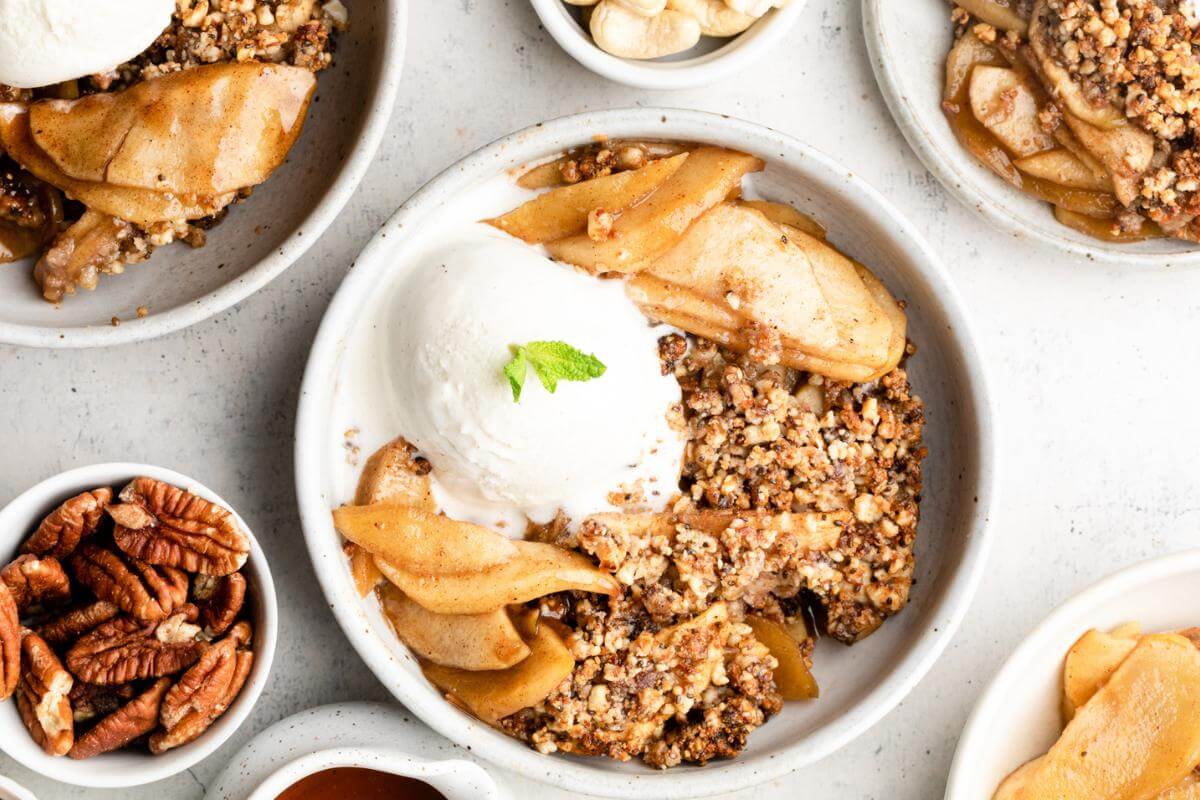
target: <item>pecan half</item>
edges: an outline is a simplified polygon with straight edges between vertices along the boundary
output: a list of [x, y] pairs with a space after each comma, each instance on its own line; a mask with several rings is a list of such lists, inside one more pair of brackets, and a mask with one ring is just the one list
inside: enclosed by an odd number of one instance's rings
[[161, 678], [134, 699], [110, 713], [78, 739], [67, 755], [74, 759], [83, 759], [121, 748], [153, 730], [157, 726], [161, 703], [171, 684], [170, 678]]
[[39, 555], [50, 555], [62, 559], [72, 554], [82, 539], [93, 534], [103, 518], [104, 509], [112, 501], [112, 491], [108, 488], [99, 488], [71, 498], [63, 503], [42, 521], [36, 531], [21, 547], [21, 552]]
[[127, 616], [117, 616], [80, 638], [66, 654], [66, 662], [73, 673], [83, 681], [101, 686], [122, 684], [135, 680], [160, 677], [182, 671], [196, 661], [203, 651], [204, 643], [194, 638], [200, 629], [192, 624], [190, 639], [182, 623], [176, 625], [173, 618], [162, 624], [144, 623]]
[[60, 604], [70, 599], [71, 591], [70, 582], [59, 560], [52, 556], [39, 557], [31, 554], [24, 554], [0, 570], [0, 580], [8, 586], [19, 609], [24, 612], [35, 606]]
[[21, 665], [21, 642], [22, 634], [17, 605], [7, 585], [0, 581], [0, 701], [7, 700], [14, 692], [20, 679]]
[[149, 744], [152, 753], [159, 754], [193, 741], [206, 731], [229, 707], [239, 694], [252, 668], [254, 656], [250, 648], [251, 629], [248, 623], [242, 622], [234, 626], [222, 641], [210, 647], [204, 658], [171, 689], [164, 700], [160, 718], [164, 729], [152, 735]]
[[54, 647], [61, 647], [71, 644], [84, 634], [101, 624], [117, 616], [120, 610], [115, 604], [105, 601], [97, 601], [87, 605], [73, 609], [50, 621], [43, 624], [36, 629], [38, 634]]
[[115, 686], [100, 686], [76, 681], [69, 695], [74, 720], [76, 724], [89, 722], [97, 717], [106, 716], [114, 712], [138, 693], [133, 683]]
[[235, 572], [243, 566], [249, 554], [249, 540], [231, 511], [162, 481], [141, 477], [134, 480], [119, 493], [122, 504], [111, 507], [108, 511], [117, 523], [114, 532], [114, 539], [123, 552], [148, 563], [175, 567], [188, 571], [220, 576]]
[[74, 720], [68, 696], [73, 686], [73, 679], [48, 644], [34, 632], [26, 630], [23, 634], [22, 647], [22, 679], [17, 691], [17, 702], [19, 714], [34, 740], [48, 755], [59, 756], [66, 754], [74, 744]]
[[186, 600], [188, 580], [184, 573], [171, 567], [152, 565], [92, 543], [84, 543], [70, 560], [71, 570], [77, 580], [92, 591], [100, 599], [114, 603], [122, 610], [140, 620], [147, 621], [162, 620]]
[[244, 576], [239, 571], [219, 578], [205, 575], [197, 575], [193, 585], [193, 596], [201, 605], [201, 621], [208, 633], [214, 636], [223, 634], [234, 624], [244, 605], [247, 584]]

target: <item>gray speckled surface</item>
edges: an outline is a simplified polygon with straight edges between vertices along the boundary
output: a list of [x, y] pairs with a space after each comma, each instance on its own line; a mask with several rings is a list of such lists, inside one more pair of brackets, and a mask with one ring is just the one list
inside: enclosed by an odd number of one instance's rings
[[996, 549], [981, 594], [949, 651], [908, 700], [875, 729], [839, 754], [776, 785], [740, 797], [794, 797], [799, 789], [814, 800], [930, 800], [939, 796], [958, 734], [977, 694], [1014, 644], [1054, 605], [1096, 578], [1137, 560], [1195, 544], [1200, 473], [1192, 468], [1200, 421], [1190, 408], [1200, 383], [1191, 368], [1200, 352], [1200, 272], [1148, 272], [1096, 267], [990, 231], [975, 214], [955, 204], [918, 163], [892, 123], [874, 85], [862, 40], [858, 4], [849, 0], [812, 0], [799, 28], [748, 72], [711, 88], [671, 93], [640, 92], [603, 81], [572, 62], [539, 27], [530, 6], [520, 0], [419, 0], [413, 4], [406, 74], [395, 118], [374, 170], [341, 217], [309, 254], [269, 287], [226, 313], [178, 334], [145, 344], [100, 351], [49, 352], [0, 348], [0, 504], [47, 475], [75, 465], [108, 460], [144, 460], [190, 473], [230, 500], [253, 526], [271, 560], [281, 600], [281, 640], [272, 681], [247, 725], [215, 755], [186, 774], [143, 789], [104, 793], [79, 790], [40, 779], [0, 755], [0, 773], [27, 784], [44, 800], [73, 797], [196, 798], [251, 734], [302, 708], [343, 700], [385, 700], [385, 693], [344, 641], [315, 585], [293, 507], [292, 427], [301, 369], [320, 315], [353, 257], [385, 217], [428, 177], [485, 142], [538, 120], [583, 110], [639, 104], [693, 107], [741, 116], [795, 134], [854, 168], [917, 220], [958, 278], [991, 362], [1004, 438]]

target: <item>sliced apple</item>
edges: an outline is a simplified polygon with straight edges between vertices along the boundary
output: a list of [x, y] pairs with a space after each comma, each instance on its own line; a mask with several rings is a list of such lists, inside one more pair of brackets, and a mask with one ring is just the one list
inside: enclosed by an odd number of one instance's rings
[[1003, 782], [993, 800], [1060, 800], [1064, 798], [1151, 798], [1182, 783], [1200, 761], [1200, 652], [1189, 640], [1175, 634], [1157, 634], [1144, 637], [1100, 690], [1076, 714], [1047, 754], [1023, 767]]
[[1099, 218], [1075, 212], [1057, 205], [1054, 210], [1055, 218], [1063, 225], [1092, 237], [1106, 241], [1125, 243], [1142, 241], [1153, 238], [1159, 238], [1163, 235], [1154, 224], [1148, 221], [1143, 222], [1141, 230], [1134, 232], [1125, 232], [1120, 230], [1111, 218]]
[[377, 564], [386, 578], [426, 609], [442, 614], [480, 614], [564, 591], [578, 591], [609, 595], [615, 594], [620, 590], [616, 579], [598, 569], [586, 556], [552, 545], [535, 542], [518, 541], [513, 543], [519, 552], [511, 560], [481, 572], [470, 573], [420, 572], [400, 563], [377, 558]]
[[48, 100], [31, 105], [30, 122], [34, 141], [62, 172], [73, 179], [180, 194], [218, 195], [261, 184], [284, 160], [298, 136], [317, 81], [311, 70], [280, 64], [245, 62], [201, 66], [142, 82], [120, 93], [91, 95], [74, 101]]
[[356, 506], [383, 503], [408, 506], [421, 511], [436, 512], [436, 505], [432, 496], [428, 475], [419, 473], [414, 462], [415, 450], [403, 437], [398, 437], [377, 450], [366, 462], [358, 484], [355, 499]]
[[1093, 629], [1083, 634], [1072, 646], [1068, 652], [1064, 664], [1063, 694], [1062, 707], [1065, 721], [1070, 721], [1074, 716], [1108, 680], [1137, 645], [1137, 638], [1120, 637]]
[[1151, 167], [1155, 149], [1154, 137], [1149, 133], [1132, 125], [1127, 124], [1105, 129], [1092, 125], [1070, 113], [1064, 113], [1064, 120], [1074, 136], [1087, 151], [1102, 164], [1111, 177], [1116, 197], [1124, 205], [1130, 205], [1140, 193], [1142, 179]]
[[957, 39], [947, 56], [943, 100], [952, 103], [962, 103], [966, 98], [972, 72], [978, 65], [997, 66], [1005, 66], [1009, 63], [996, 48], [984, 43], [972, 33], [968, 32]]
[[384, 579], [382, 573], [375, 563], [374, 556], [368, 550], [354, 543], [347, 543], [350, 549], [349, 560], [351, 576], [357, 592], [360, 597], [367, 597]]
[[1019, 157], [1025, 157], [1054, 148], [1054, 137], [1041, 128], [1038, 118], [1039, 109], [1036, 97], [1015, 70], [1001, 67], [979, 65], [973, 70], [970, 81], [969, 97], [973, 114], [1009, 151]]
[[1033, 177], [1071, 188], [1102, 192], [1112, 192], [1112, 181], [1105, 175], [1100, 177], [1066, 148], [1047, 151], [1014, 161], [1015, 166], [1024, 173]]
[[575, 665], [574, 659], [560, 636], [548, 625], [541, 625], [529, 644], [530, 654], [514, 666], [504, 670], [490, 671], [471, 671], [430, 663], [422, 664], [422, 670], [428, 680], [487, 723], [495, 724], [504, 718], [543, 701], [570, 677]]
[[774, 671], [776, 686], [784, 700], [798, 700], [813, 699], [819, 697], [819, 687], [811, 672], [801, 645], [782, 624], [759, 616], [748, 616], [745, 621], [752, 629], [759, 642], [766, 646], [778, 663]]
[[1153, 800], [1200, 800], [1200, 775], [1194, 772], [1185, 778], [1178, 784], [1156, 796]]
[[1019, 15], [1013, 8], [1014, 3], [998, 0], [954, 0], [957, 4], [980, 20], [1004, 31], [1013, 31], [1019, 34], [1024, 35], [1028, 29], [1029, 22]]
[[512, 561], [518, 552], [516, 543], [489, 529], [397, 504], [376, 504], [365, 506], [344, 506], [333, 511], [334, 526], [342, 536], [378, 556], [418, 574], [439, 575], [472, 575]]
[[486, 221], [490, 224], [530, 244], [536, 244], [584, 233], [589, 213], [596, 209], [603, 209], [615, 214], [626, 209], [650, 195], [682, 165], [688, 154], [682, 153], [674, 156], [653, 161], [640, 169], [616, 173], [551, 190], [500, 217]]
[[690, 152], [684, 164], [646, 200], [625, 212], [615, 222], [610, 236], [599, 243], [583, 233], [546, 244], [552, 258], [598, 273], [628, 273], [640, 271], [675, 245], [697, 218], [726, 199], [747, 173], [759, 171], [765, 165], [761, 159], [743, 153], [711, 147], [700, 147]]
[[819, 222], [790, 205], [773, 201], [755, 200], [740, 200], [738, 204], [757, 211], [762, 214], [777, 225], [796, 228], [815, 238], [823, 240], [827, 238], [827, 231]]
[[869, 268], [857, 261], [851, 259], [864, 286], [891, 322], [891, 333], [888, 350], [887, 365], [898, 365], [903, 358], [907, 347], [907, 318], [904, 310], [888, 288]]
[[1050, 93], [1064, 105], [1067, 112], [1091, 125], [1104, 129], [1126, 127], [1128, 123], [1122, 110], [1112, 103], [1095, 105], [1088, 101], [1079, 85], [1049, 51], [1044, 21], [1049, 18], [1046, 0], [1036, 0], [1030, 19], [1028, 36], [1032, 53], [1037, 67], [1048, 86]]
[[380, 601], [383, 612], [398, 637], [420, 657], [435, 664], [473, 671], [508, 669], [530, 655], [530, 648], [523, 640], [506, 611], [501, 609], [482, 614], [460, 615], [438, 614], [427, 610], [389, 583], [380, 589]]

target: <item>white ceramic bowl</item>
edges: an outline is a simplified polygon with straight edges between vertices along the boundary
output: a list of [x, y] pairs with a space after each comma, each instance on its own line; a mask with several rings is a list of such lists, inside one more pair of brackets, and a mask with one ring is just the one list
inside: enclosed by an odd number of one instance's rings
[[[41, 347], [86, 347], [114, 345], [153, 338], [191, 325], [230, 307], [261, 288], [298, 260], [331, 224], [361, 182], [379, 146], [392, 111], [399, 84], [406, 39], [407, 0], [350, 1], [351, 29], [339, 35], [335, 66], [320, 74], [316, 103], [312, 106], [302, 135], [285, 164], [245, 202], [232, 209], [223, 222], [209, 232], [207, 246], [194, 250], [181, 243], [157, 251], [146, 263], [129, 267], [123, 275], [102, 278], [95, 292], [80, 292], [56, 306], [43, 300], [31, 276], [32, 261], [0, 265], [0, 342]], [[146, 306], [150, 313], [142, 319], [135, 314], [138, 306]], [[114, 315], [122, 320], [120, 327], [110, 324]]]
[[0, 800], [36, 800], [35, 796], [25, 788], [6, 778], [0, 775]]
[[1097, 582], [1060, 606], [1019, 645], [982, 694], [959, 740], [947, 785], [945, 800], [990, 800], [1003, 779], [1024, 763], [1046, 752], [1061, 733], [1061, 704], [1063, 660], [1069, 647], [1089, 628], [1110, 629], [1125, 622], [1138, 621], [1148, 633], [1195, 627], [1200, 621], [1200, 598], [1195, 590], [1200, 583], [1200, 550], [1191, 550], [1141, 563]]
[[250, 537], [251, 554], [242, 573], [247, 577], [255, 657], [251, 673], [233, 706], [194, 742], [156, 756], [143, 752], [113, 752], [83, 760], [49, 757], [35, 744], [20, 719], [15, 702], [0, 704], [0, 749], [26, 767], [60, 782], [94, 788], [130, 787], [161, 780], [188, 769], [211, 754], [233, 734], [249, 714], [264, 689], [272, 664], [277, 638], [278, 615], [273, 581], [263, 552], [244, 520], [220, 496], [195, 480], [172, 470], [139, 463], [106, 463], [73, 469], [49, 478], [22, 493], [0, 511], [0, 565], [16, 557], [19, 545], [30, 535], [42, 519], [62, 501], [81, 492], [107, 485], [118, 491], [134, 477], [146, 476], [162, 480], [231, 509]]
[[1108, 263], [1164, 267], [1200, 264], [1200, 248], [1170, 239], [1128, 244], [1103, 242], [1075, 231], [1055, 221], [1051, 205], [1018, 191], [982, 165], [959, 144], [941, 109], [945, 59], [954, 37], [946, 0], [863, 0], [864, 30], [873, 68], [885, 99], [902, 133], [930, 172], [964, 204], [979, 211], [990, 223], [1018, 238], [1036, 239], [1078, 256]]
[[[868, 729], [904, 697], [939, 656], [967, 608], [984, 565], [987, 548], [986, 524], [993, 493], [994, 434], [982, 359], [976, 349], [969, 320], [941, 264], [913, 226], [891, 204], [850, 171], [789, 136], [733, 118], [699, 112], [649, 108], [585, 114], [544, 123], [506, 137], [449, 168], [410, 199], [365, 249], [334, 299], [317, 336], [303, 382], [297, 426], [296, 459], [298, 496], [303, 526], [318, 578], [347, 637], [383, 683], [411, 710], [444, 736], [503, 767], [581, 793], [623, 797], [689, 798], [727, 791], [774, 778], [824, 757]], [[680, 139], [729, 146], [766, 157], [767, 171], [747, 179], [751, 189], [768, 197], [798, 204], [828, 226], [831, 240], [875, 269], [896, 294], [909, 302], [910, 334], [922, 351], [908, 366], [913, 383], [927, 403], [927, 462], [916, 584], [910, 606], [871, 638], [851, 648], [823, 641], [815, 657], [823, 697], [813, 704], [790, 704], [780, 716], [754, 733], [742, 758], [701, 767], [655, 772], [640, 764], [541, 755], [452, 707], [424, 679], [415, 660], [390, 632], [374, 601], [361, 601], [355, 592], [329, 510], [350, 499], [359, 468], [346, 463], [345, 431], [353, 425], [342, 368], [358, 355], [351, 350], [356, 323], [369, 317], [362, 309], [380, 291], [395, 257], [450, 201], [466, 203], [483, 214], [505, 210], [471, 206], [472, 190], [494, 176], [592, 140], [598, 133], [616, 137]], [[364, 457], [375, 444], [364, 440]]]
[[791, 0], [785, 7], [773, 10], [740, 35], [726, 39], [703, 38], [693, 50], [663, 59], [643, 60], [621, 58], [600, 50], [578, 18], [578, 9], [559, 0], [530, 0], [544, 26], [563, 49], [585, 67], [606, 78], [636, 88], [666, 90], [684, 89], [712, 84], [731, 75], [768, 51], [790, 30], [800, 17], [807, 0]]

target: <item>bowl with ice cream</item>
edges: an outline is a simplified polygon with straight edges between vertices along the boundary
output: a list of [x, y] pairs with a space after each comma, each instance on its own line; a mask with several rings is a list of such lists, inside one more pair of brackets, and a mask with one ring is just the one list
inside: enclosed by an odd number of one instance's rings
[[151, 338], [197, 322], [245, 298], [287, 268], [319, 237], [359, 183], [380, 141], [397, 88], [404, 44], [405, 0], [357, 5], [336, 0], [271, 0], [246, 7], [234, 0], [148, 0], [75, 3], [65, 0], [0, 0], [0, 295], [0, 342], [47, 347], [98, 346]]
[[811, 764], [861, 733], [897, 703], [936, 659], [964, 612], [985, 559], [993, 448], [984, 378], [965, 318], [936, 258], [902, 217], [869, 187], [798, 141], [755, 125], [700, 112], [640, 109], [563, 118], [511, 135], [447, 170], [408, 201], [361, 255], [323, 321], [306, 370], [297, 426], [297, 489], [307, 544], [323, 589], [351, 644], [398, 699], [442, 734], [496, 763], [571, 790], [617, 797], [694, 797], [727, 791]]

